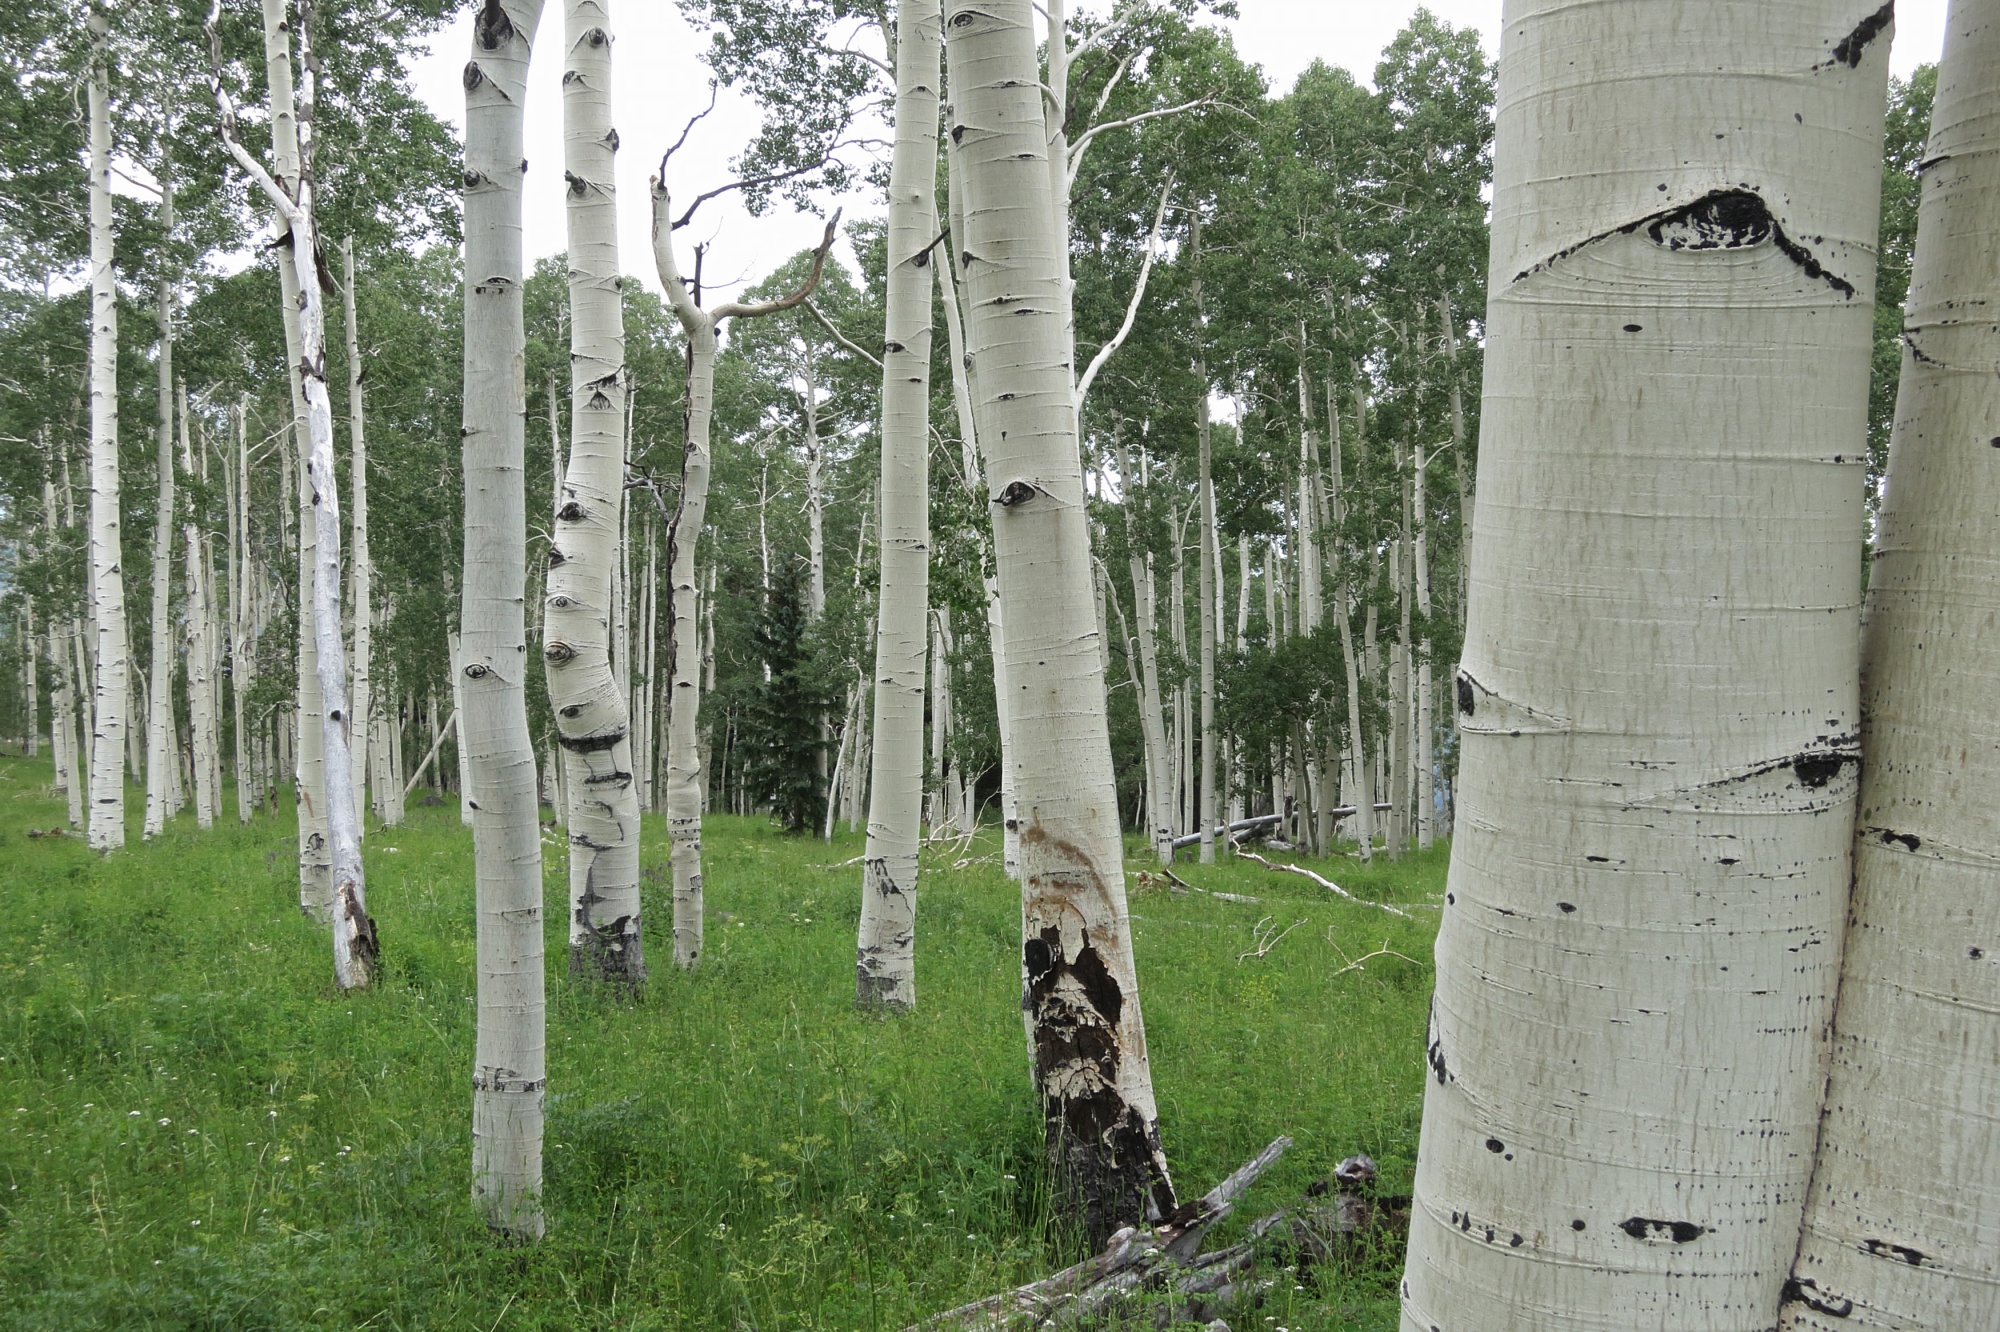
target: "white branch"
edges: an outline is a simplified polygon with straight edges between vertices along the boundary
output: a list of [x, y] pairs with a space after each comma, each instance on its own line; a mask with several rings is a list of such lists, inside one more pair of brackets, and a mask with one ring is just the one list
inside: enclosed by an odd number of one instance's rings
[[1146, 291], [1151, 270], [1159, 244], [1164, 213], [1175, 181], [1171, 174], [1162, 191], [1151, 231], [1148, 237], [1145, 256], [1122, 324], [1113, 338], [1100, 347], [1078, 381], [1074, 398], [1079, 420], [1084, 402], [1096, 377], [1110, 357], [1120, 348], [1134, 325], [1137, 313]]
[[848, 338], [814, 302], [808, 299], [803, 302], [804, 306], [836, 340], [839, 344], [852, 353], [862, 358], [879, 371], [884, 367], [881, 360]]
[[1216, 98], [1209, 96], [1166, 108], [1158, 108], [1116, 120], [1092, 126], [1071, 145], [1069, 160], [1069, 177], [1073, 187], [1083, 157], [1090, 144], [1102, 134], [1215, 103]]

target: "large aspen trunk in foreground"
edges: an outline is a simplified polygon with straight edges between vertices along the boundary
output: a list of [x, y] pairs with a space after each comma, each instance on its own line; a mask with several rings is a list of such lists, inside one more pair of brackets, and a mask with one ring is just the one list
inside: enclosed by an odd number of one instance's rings
[[1994, 1110], [2000, 1099], [2000, 939], [1993, 878], [2000, 861], [2000, 716], [1993, 705], [2000, 683], [1999, 478], [1994, 438], [2000, 431], [2000, 329], [1993, 312], [2000, 303], [2000, 2], [1953, 0], [1925, 161], [1896, 420], [1861, 643], [1864, 766], [1849, 915], [1828, 1095], [1801, 1248], [1780, 1325], [1786, 1329], [1895, 1329], [1943, 1332], [2000, 1326], [2000, 1157], [1993, 1152]]
[[923, 789], [922, 737], [927, 607], [929, 603], [929, 374], [931, 358], [939, 87], [941, 72], [939, 0], [900, 0], [898, 7], [896, 134], [889, 189], [887, 296], [882, 378], [881, 545], [868, 820], [857, 945], [857, 1004], [908, 1008], [915, 1005], [914, 931]]
[[117, 306], [110, 176], [108, 21], [102, 6], [94, 3], [88, 18], [93, 47], [88, 86], [90, 174], [89, 189], [89, 269], [91, 289], [89, 555], [96, 652], [92, 690], [94, 705], [90, 744], [88, 845], [103, 852], [125, 844], [125, 788], [123, 774], [128, 719], [130, 662], [122, 573], [117, 381]]
[[1073, 352], [1063, 315], [1063, 268], [1052, 233], [1048, 139], [1029, 0], [949, 0], [944, 28], [953, 99], [952, 135], [963, 152], [965, 234], [953, 236], [966, 276], [969, 352], [975, 364], [1006, 636], [1011, 735], [1021, 833], [1024, 1009], [1052, 1167], [1071, 1213], [1096, 1243], [1119, 1226], [1140, 1220], [1149, 1202], [1167, 1212], [1174, 1201], [1159, 1133], [1132, 952], [1074, 407]]
[[472, 1198], [489, 1226], [504, 1236], [534, 1240], [545, 1232], [541, 1193], [546, 1071], [542, 865], [535, 763], [526, 707], [526, 674], [531, 668], [525, 623], [526, 500], [523, 482], [526, 402], [521, 223], [524, 110], [530, 53], [543, 8], [541, 0], [488, 0], [474, 20], [473, 50], [464, 75], [467, 94], [464, 206], [466, 259], [463, 448], [466, 508], [461, 620], [465, 711], [459, 723], [474, 812], [477, 934], [477, 1025], [473, 1097]]
[[576, 976], [635, 987], [646, 979], [640, 925], [638, 793], [633, 778], [629, 697], [610, 658], [614, 622], [623, 619], [613, 593], [621, 556], [627, 401], [614, 168], [617, 139], [611, 123], [611, 37], [606, 0], [565, 0], [565, 68], [563, 98], [571, 340], [572, 443], [549, 557], [544, 648], [550, 697], [564, 754], [570, 848], [570, 969]]
[[1454, 693], [1463, 748], [1458, 822], [1441, 933], [1402, 1323], [1405, 1332], [1668, 1328], [1681, 1332], [1770, 1329], [1796, 1246], [1820, 1108], [1857, 789], [1858, 631], [1865, 414], [1888, 37], [1878, 4], [1508, 0], [1500, 62], [1484, 405], [1466, 646]]

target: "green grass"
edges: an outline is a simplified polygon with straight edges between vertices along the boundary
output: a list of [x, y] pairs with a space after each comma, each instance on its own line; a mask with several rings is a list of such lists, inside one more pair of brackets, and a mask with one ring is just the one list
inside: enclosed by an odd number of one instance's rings
[[[706, 838], [710, 952], [694, 977], [671, 972], [664, 831], [648, 819], [645, 858], [651, 987], [635, 1005], [579, 991], [565, 982], [562, 850], [549, 846], [549, 1238], [530, 1250], [495, 1246], [469, 1206], [469, 1081], [473, 1038], [470, 840], [453, 802], [368, 840], [371, 906], [381, 925], [388, 978], [375, 993], [338, 995], [325, 936], [297, 913], [293, 838], [283, 820], [197, 833], [187, 815], [154, 842], [131, 847], [101, 859], [75, 839], [28, 836], [62, 822], [47, 763], [0, 758], [0, 1300], [0, 1329], [246, 1329], [885, 1329], [1047, 1272], [1079, 1255], [1048, 1217], [1018, 1004], [1018, 895], [992, 864], [927, 873], [919, 919], [919, 1011], [890, 1021], [851, 1008], [859, 870], [825, 868], [859, 853], [859, 838], [799, 842], [749, 820], [711, 817]], [[1134, 889], [1134, 933], [1165, 1141], [1183, 1194], [1199, 1193], [1281, 1132], [1298, 1144], [1242, 1207], [1250, 1217], [1289, 1203], [1345, 1154], [1370, 1152], [1391, 1188], [1406, 1192], [1417, 1140], [1433, 911], [1412, 922], [1330, 899], [1304, 879], [1228, 865], [1179, 869], [1195, 885], [1259, 896], [1256, 905]], [[1366, 1270], [1280, 1292], [1240, 1328], [1393, 1329], [1397, 1253]], [[1443, 849], [1392, 868], [1337, 860], [1321, 869], [1358, 893], [1413, 903], [1442, 898]], [[1264, 957], [1238, 961], [1264, 915], [1304, 922]], [[1420, 963], [1379, 956], [1359, 971], [1340, 968], [1385, 943]]]

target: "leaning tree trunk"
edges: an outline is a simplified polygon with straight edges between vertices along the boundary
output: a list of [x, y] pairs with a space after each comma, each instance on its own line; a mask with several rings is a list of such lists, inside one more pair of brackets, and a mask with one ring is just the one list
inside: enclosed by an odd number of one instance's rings
[[[142, 837], [149, 839], [163, 832], [166, 820], [176, 812], [172, 806], [173, 769], [176, 764], [173, 681], [175, 660], [171, 622], [172, 541], [176, 493], [174, 450], [173, 308], [171, 283], [162, 275], [157, 285], [156, 299], [159, 334], [157, 362], [156, 509], [152, 550], [151, 591], [151, 645], [147, 716], [146, 801]], [[162, 227], [171, 236], [173, 190], [170, 182], [163, 179]]]
[[461, 719], [467, 780], [473, 790], [478, 972], [476, 1056], [473, 1083], [473, 1199], [491, 1228], [507, 1237], [536, 1240], [545, 1232], [541, 1193], [546, 1068], [542, 864], [534, 753], [526, 711], [527, 636], [524, 610], [526, 553], [524, 327], [521, 236], [524, 111], [531, 48], [543, 7], [541, 0], [488, 0], [474, 20], [473, 50], [466, 72], [464, 466], [466, 511], [461, 613], [465, 714]]
[[927, 608], [929, 604], [929, 374], [931, 359], [939, 85], [942, 71], [939, 0], [900, 0], [898, 7], [896, 135], [889, 187], [888, 264], [881, 411], [881, 543], [868, 821], [857, 946], [857, 1004], [908, 1009], [915, 1004], [914, 930], [923, 790], [922, 738]]
[[326, 378], [326, 323], [321, 284], [312, 155], [317, 66], [309, 23], [301, 28], [301, 65], [305, 72], [297, 108], [299, 174], [296, 178], [274, 177], [239, 142], [234, 105], [218, 76], [214, 86], [225, 148], [277, 210], [290, 238], [289, 251], [305, 263], [309, 280], [301, 284], [297, 317], [300, 354], [294, 369], [310, 444], [305, 473], [316, 562], [309, 581], [303, 568], [300, 579], [313, 589], [311, 623], [319, 698], [324, 701], [319, 730], [324, 770], [323, 805], [330, 859], [330, 911], [335, 980], [341, 989], [366, 988], [374, 980], [378, 947], [374, 923], [367, 915], [357, 813], [353, 801], [349, 765], [346, 664], [341, 622], [340, 507], [334, 468], [332, 409]]
[[[301, 912], [329, 922], [333, 909], [333, 879], [323, 739], [323, 706], [314, 627], [317, 528], [312, 516], [312, 498], [307, 477], [311, 444], [302, 379], [295, 373], [288, 376], [298, 461], [298, 604], [294, 773], [297, 787], [297, 823]], [[302, 161], [290, 55], [290, 29], [285, 0], [262, 0], [273, 173], [278, 182], [299, 181]], [[296, 237], [289, 237], [273, 248], [280, 278], [282, 319], [290, 366], [298, 368], [304, 355], [301, 321], [301, 266], [316, 280], [316, 257], [300, 250]], [[282, 235], [288, 226], [283, 209], [278, 209], [276, 221]]]
[[1786, 1329], [1967, 1329], [2000, 1326], [2000, 1158], [1993, 1153], [1993, 1109], [2000, 1096], [2000, 973], [1995, 970], [1994, 866], [2000, 862], [2000, 813], [1990, 796], [2000, 776], [2000, 656], [1991, 627], [2000, 605], [1993, 560], [2000, 543], [2000, 479], [1993, 474], [1993, 440], [2000, 417], [2000, 331], [1991, 312], [2000, 301], [2000, 2], [1953, 0], [1925, 162], [1896, 421], [1865, 611], [1861, 814], [1826, 1106], [1801, 1246], [1779, 1325]]
[[964, 152], [965, 234], [952, 240], [963, 251], [971, 319], [967, 342], [979, 372], [1000, 591], [1005, 614], [1018, 802], [1022, 824], [1024, 1008], [1053, 1173], [1083, 1229], [1095, 1242], [1142, 1217], [1149, 1199], [1162, 1213], [1172, 1210], [1173, 1194], [1159, 1132], [1133, 960], [1091, 579], [1091, 559], [1074, 409], [1073, 350], [1061, 313], [1062, 266], [1052, 234], [1048, 129], [1043, 112], [1032, 9], [1027, 0], [951, 0], [945, 25], [954, 101], [951, 133]]
[[1888, 40], [1873, 0], [1826, 6], [1508, 0], [1501, 48], [1479, 510], [1458, 702], [1462, 807], [1437, 955], [1425, 1108], [1403, 1303], [1404, 1331], [1770, 1328], [1797, 1241], [1820, 1106], [1857, 789], [1858, 625], [1866, 393]]
[[118, 443], [117, 310], [110, 163], [108, 19], [101, 4], [93, 3], [88, 20], [92, 43], [88, 88], [90, 172], [89, 195], [89, 266], [92, 307], [90, 361], [91, 480], [89, 545], [96, 654], [92, 691], [95, 702], [90, 747], [88, 844], [101, 852], [125, 845], [125, 789], [123, 770], [129, 698], [129, 653], [122, 570]]
[[610, 656], [624, 492], [625, 348], [614, 173], [617, 138], [611, 124], [612, 41], [606, 0], [565, 0], [566, 67], [563, 88], [571, 342], [572, 444], [549, 559], [544, 645], [549, 693], [564, 754], [570, 848], [570, 968], [573, 975], [632, 988], [646, 978], [640, 928], [638, 795], [632, 774], [630, 709]]

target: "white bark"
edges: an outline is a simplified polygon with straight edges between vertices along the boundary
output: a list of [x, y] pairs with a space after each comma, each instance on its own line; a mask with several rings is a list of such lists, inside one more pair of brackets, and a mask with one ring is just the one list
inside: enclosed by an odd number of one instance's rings
[[350, 442], [351, 548], [350, 553], [353, 633], [352, 710], [354, 720], [353, 801], [356, 811], [368, 808], [367, 790], [375, 726], [375, 707], [372, 685], [372, 564], [368, 528], [368, 477], [363, 380], [364, 376], [359, 337], [352, 236], [342, 239], [344, 321], [348, 370]]
[[[216, 747], [219, 734], [216, 715], [214, 621], [212, 610], [212, 577], [202, 535], [191, 511], [183, 526], [184, 591], [186, 606], [186, 676], [193, 772], [193, 795], [198, 829], [211, 829], [219, 808]], [[180, 464], [192, 479], [196, 474], [186, 389], [178, 387]]]
[[25, 598], [21, 627], [21, 639], [24, 655], [23, 672], [24, 697], [26, 716], [25, 754], [30, 759], [39, 758], [41, 723], [39, 701], [40, 684], [38, 666], [41, 654], [40, 639], [36, 632], [33, 598]]
[[[1214, 554], [1217, 543], [1217, 518], [1212, 474], [1212, 434], [1205, 355], [1199, 358], [1199, 396], [1196, 406], [1200, 543], [1198, 590], [1200, 605], [1199, 716], [1200, 771], [1199, 776], [1199, 862], [1211, 865], [1215, 859], [1218, 804], [1216, 785], [1218, 774], [1215, 723], [1219, 574]], [[1192, 283], [1198, 337], [1205, 320], [1198, 264], [1201, 250], [1201, 223], [1198, 210], [1191, 224], [1191, 251], [1197, 270]]]
[[234, 408], [235, 464], [232, 470], [229, 587], [231, 627], [231, 690], [235, 745], [235, 774], [239, 823], [248, 824], [258, 796], [259, 780], [254, 770], [244, 699], [255, 679], [254, 615], [251, 603], [256, 580], [251, 562], [249, 536], [249, 454], [247, 432], [247, 394]]
[[857, 937], [857, 1004], [907, 1009], [915, 1005], [914, 935], [923, 775], [921, 751], [926, 609], [929, 604], [929, 406], [937, 205], [935, 193], [941, 63], [939, 0], [898, 0], [896, 132], [889, 187], [888, 260], [881, 410], [881, 535], [867, 835], [863, 858], [861, 914]]
[[488, 0], [473, 20], [473, 45], [466, 73], [464, 463], [466, 516], [461, 615], [466, 709], [462, 758], [473, 794], [477, 929], [477, 1028], [473, 1096], [472, 1197], [491, 1228], [513, 1239], [538, 1239], [544, 1231], [541, 1191], [546, 1071], [542, 863], [534, 758], [526, 711], [526, 674], [531, 667], [526, 634], [525, 355], [521, 234], [524, 109], [530, 53], [543, 8], [541, 0]]
[[[317, 532], [308, 475], [311, 444], [307, 404], [299, 375], [289, 375], [297, 454], [298, 551], [297, 684], [293, 763], [296, 781], [301, 911], [322, 921], [331, 920], [334, 893], [323, 740], [323, 709], [314, 624]], [[262, 0], [272, 152], [272, 175], [283, 189], [292, 189], [301, 177], [303, 163], [291, 68], [290, 27], [284, 0]], [[305, 356], [301, 318], [300, 249], [295, 236], [273, 248], [280, 277], [282, 312], [289, 364], [296, 370]], [[274, 208], [281, 237], [290, 227], [284, 208]], [[305, 262], [310, 270], [316, 262], [308, 251]]]
[[1415, 654], [1415, 733], [1416, 825], [1419, 850], [1429, 850], [1434, 846], [1436, 818], [1435, 741], [1435, 692], [1431, 657], [1432, 645], [1429, 633], [1432, 599], [1426, 492], [1428, 464], [1436, 454], [1426, 457], [1419, 445], [1415, 460], [1412, 509], [1414, 594], [1420, 629], [1413, 647]]
[[1073, 400], [1073, 348], [1065, 323], [1064, 262], [1052, 234], [1050, 140], [1044, 114], [1029, 0], [950, 0], [944, 24], [954, 101], [952, 134], [964, 153], [964, 232], [953, 237], [966, 267], [969, 351], [977, 366], [1001, 599], [1005, 611], [1009, 681], [1020, 686], [1009, 718], [1022, 827], [1024, 1007], [1054, 1173], [1087, 1234], [1097, 1239], [1140, 1217], [1148, 1195], [1165, 1212], [1173, 1198], [1160, 1141], [1133, 960], [1091, 579], [1091, 559]]
[[2000, 728], [1992, 702], [2000, 667], [1989, 627], [2000, 603], [1992, 565], [2000, 537], [2000, 487], [1992, 472], [2000, 333], [1989, 313], [2000, 296], [2000, 5], [1991, 0], [1953, 0], [1925, 160], [1897, 410], [1862, 638], [1864, 776], [1827, 1102], [1799, 1254], [1779, 1324], [1782, 1329], [1970, 1329], [2000, 1325], [2000, 1160], [1993, 1155], [1993, 1108], [2000, 1090], [2000, 978], [1993, 954], [1993, 869], [2000, 860], [2000, 816], [1989, 797], [2000, 771]]
[[448, 661], [451, 684], [453, 725], [448, 728], [453, 746], [457, 773], [457, 783], [462, 827], [474, 826], [473, 797], [467, 780], [466, 747], [463, 731], [465, 703], [464, 690], [464, 660], [461, 649], [461, 634], [455, 630], [447, 634]]
[[[172, 813], [172, 768], [175, 762], [173, 687], [175, 659], [171, 609], [172, 541], [176, 491], [174, 454], [173, 295], [170, 283], [163, 275], [156, 286], [156, 303], [159, 334], [157, 352], [156, 512], [152, 548], [150, 672], [147, 715], [146, 803], [142, 837], [149, 839], [161, 832]], [[161, 221], [164, 232], [170, 237], [173, 230], [173, 188], [163, 171]]]
[[[50, 730], [56, 787], [66, 794], [70, 826], [83, 830], [83, 793], [87, 783], [79, 771], [80, 759], [76, 724], [77, 696], [71, 650], [74, 633], [71, 622], [51, 619], [47, 626], [48, 652], [51, 671], [51, 709]], [[44, 529], [49, 546], [54, 544], [58, 528], [55, 483], [45, 480], [43, 488]]]
[[128, 719], [130, 661], [122, 575], [117, 377], [117, 303], [110, 189], [110, 159], [108, 19], [100, 2], [92, 4], [88, 20], [92, 43], [88, 89], [90, 173], [89, 192], [89, 273], [91, 289], [90, 461], [89, 554], [91, 573], [90, 598], [95, 625], [94, 702], [90, 749], [88, 843], [94, 850], [109, 851], [125, 844], [125, 788], [123, 775]]
[[549, 561], [543, 647], [550, 696], [565, 757], [569, 839], [570, 966], [572, 974], [632, 988], [646, 979], [640, 923], [638, 794], [633, 774], [630, 708], [612, 653], [614, 635], [622, 634], [623, 602], [613, 594], [622, 558], [627, 397], [614, 168], [617, 139], [611, 121], [612, 40], [607, 0], [565, 0], [563, 105], [571, 326], [571, 446]]
[[671, 699], [667, 759], [667, 821], [672, 844], [675, 962], [685, 970], [696, 966], [703, 946], [703, 926], [700, 840], [703, 796], [699, 741], [701, 651], [698, 615], [697, 544], [704, 525], [711, 463], [709, 442], [717, 326], [724, 319], [757, 317], [792, 308], [811, 297], [836, 234], [838, 213], [828, 222], [810, 274], [799, 289], [783, 299], [752, 305], [729, 302], [704, 312], [682, 281], [673, 249], [670, 198], [663, 181], [652, 181], [653, 252], [660, 281], [690, 342], [690, 366], [687, 384], [687, 438], [678, 508], [667, 534], [672, 602], [669, 629]]
[[1459, 822], [1440, 939], [1402, 1326], [1514, 1332], [1653, 1327], [1698, 1332], [1771, 1328], [1796, 1246], [1821, 1099], [1854, 817], [1865, 413], [1888, 37], [1874, 0], [1828, 5], [1508, 0], [1500, 59], [1481, 469], [1465, 652], [1456, 690], [1463, 746]]

